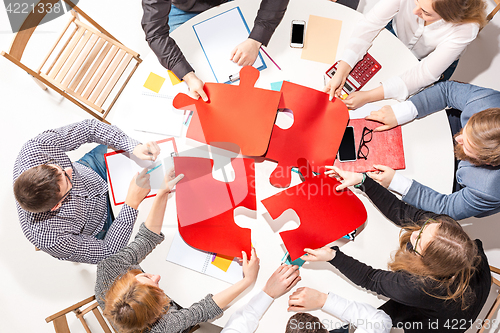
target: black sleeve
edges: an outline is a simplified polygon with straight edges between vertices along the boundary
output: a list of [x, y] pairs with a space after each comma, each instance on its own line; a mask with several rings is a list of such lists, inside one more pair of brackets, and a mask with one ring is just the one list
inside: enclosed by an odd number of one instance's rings
[[158, 58], [159, 62], [166, 68], [172, 71], [180, 80], [189, 72], [194, 71], [185, 58], [182, 52], [174, 40], [169, 35], [170, 29], [168, 23], [168, 18], [171, 7], [171, 0], [142, 0], [143, 15], [141, 23], [146, 36], [146, 40], [151, 48]]
[[289, 0], [262, 0], [260, 7], [258, 11], [257, 16], [254, 22], [254, 26], [249, 37], [261, 43], [266, 47], [275, 30], [281, 21], [286, 11]]
[[405, 203], [397, 198], [396, 196], [372, 179], [367, 176], [361, 188], [367, 195], [372, 202], [384, 215], [398, 226], [403, 227], [413, 224], [413, 223], [422, 224], [429, 218], [435, 218], [438, 214], [422, 210]]
[[329, 263], [336, 267], [339, 271], [355, 284], [366, 289], [387, 297], [399, 303], [420, 308], [434, 308], [436, 304], [431, 297], [422, 290], [423, 285], [411, 275], [405, 272], [393, 272], [379, 269], [375, 269], [341, 252], [337, 246], [332, 248], [336, 251], [336, 255]]

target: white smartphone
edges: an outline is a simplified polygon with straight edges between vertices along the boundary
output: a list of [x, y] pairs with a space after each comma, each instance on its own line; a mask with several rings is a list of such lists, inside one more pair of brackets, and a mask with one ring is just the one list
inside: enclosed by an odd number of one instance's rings
[[338, 152], [338, 158], [340, 162], [356, 161], [356, 151], [354, 135], [354, 130], [352, 126], [347, 126], [342, 139]]
[[293, 48], [303, 48], [304, 44], [305, 26], [305, 21], [301, 20], [294, 20], [292, 21], [291, 34], [291, 41], [290, 46]]

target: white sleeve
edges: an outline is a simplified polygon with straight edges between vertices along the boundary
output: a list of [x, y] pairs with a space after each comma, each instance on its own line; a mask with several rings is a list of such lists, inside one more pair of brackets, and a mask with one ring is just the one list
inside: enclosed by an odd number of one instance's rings
[[356, 63], [365, 55], [373, 40], [386, 25], [397, 13], [400, 7], [400, 0], [380, 0], [361, 20], [356, 26], [350, 38], [340, 59], [346, 62], [353, 68]]
[[391, 106], [392, 109], [396, 118], [398, 125], [402, 125], [407, 123], [413, 120], [418, 116], [418, 112], [414, 104], [410, 101], [404, 101], [406, 102], [399, 103], [392, 105]]
[[351, 324], [357, 327], [356, 333], [389, 333], [392, 327], [392, 320], [384, 311], [375, 309], [373, 306], [363, 303], [348, 300], [330, 292], [322, 310], [342, 320], [347, 321]]
[[412, 184], [413, 180], [401, 175], [397, 172], [396, 172], [388, 188], [389, 190], [394, 191], [404, 196], [407, 194]]
[[402, 74], [398, 77], [394, 77], [382, 82], [384, 89], [384, 98], [387, 99], [391, 98], [399, 100], [404, 100], [410, 95], [427, 86], [437, 81], [441, 75], [454, 61], [458, 59], [467, 46], [476, 38], [479, 28], [477, 24], [473, 23], [457, 25], [456, 29], [451, 36], [437, 46], [434, 51], [421, 60], [419, 63]]
[[263, 291], [261, 291], [251, 299], [247, 305], [240, 309], [231, 316], [221, 333], [253, 333], [257, 329], [260, 319], [272, 303], [275, 300]]

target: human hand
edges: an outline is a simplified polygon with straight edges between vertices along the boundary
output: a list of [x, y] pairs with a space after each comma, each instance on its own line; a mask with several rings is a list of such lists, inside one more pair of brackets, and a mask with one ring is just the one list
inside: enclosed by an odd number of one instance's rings
[[147, 172], [147, 167], [140, 172], [136, 174], [133, 178], [129, 186], [128, 192], [125, 200], [125, 204], [126, 204], [132, 208], [137, 209], [139, 205], [149, 193], [151, 189], [150, 182], [150, 176]]
[[247, 281], [249, 285], [256, 281], [258, 273], [260, 266], [259, 267], [260, 260], [257, 256], [256, 253], [255, 248], [252, 247], [250, 260], [247, 260], [247, 256], [246, 252], [242, 251], [242, 259], [243, 273], [244, 277], [243, 280]]
[[185, 81], [188, 86], [189, 90], [189, 94], [192, 98], [197, 99], [201, 97], [203, 101], [207, 102], [208, 98], [204, 90], [203, 91], [204, 84], [195, 74], [194, 72], [190, 72], [184, 76], [183, 79]]
[[313, 250], [314, 249], [305, 248], [304, 251], [308, 254], [301, 256], [301, 260], [308, 261], [328, 261], [332, 260], [335, 256], [336, 255], [336, 251], [327, 246], [324, 246], [324, 247]]
[[347, 77], [351, 70], [351, 67], [347, 63], [343, 61], [339, 61], [337, 67], [337, 71], [334, 75], [324, 87], [323, 92], [329, 93], [329, 100], [332, 100], [334, 96], [340, 98], [342, 95], [342, 89], [345, 83]]
[[254, 39], [249, 38], [238, 45], [231, 51], [230, 60], [236, 63], [240, 66], [251, 66], [255, 61], [259, 53], [259, 49], [262, 44]]
[[296, 290], [291, 296], [290, 294], [288, 305], [289, 303], [288, 311], [302, 312], [306, 311], [310, 311], [320, 309], [323, 307], [329, 295], [307, 287], [301, 287]]
[[383, 165], [374, 165], [372, 166], [378, 170], [374, 172], [367, 172], [368, 176], [379, 183], [381, 185], [386, 188], [388, 188], [393, 178], [394, 178], [395, 172], [396, 171], [391, 168]]
[[388, 130], [398, 126], [398, 123], [396, 117], [392, 108], [390, 105], [386, 105], [377, 111], [373, 111], [364, 119], [376, 121], [385, 124], [374, 129], [375, 132]]
[[143, 160], [150, 160], [155, 161], [161, 150], [157, 143], [153, 141], [151, 141], [144, 144], [140, 144], [135, 147], [133, 151], [133, 155]]
[[348, 187], [361, 183], [363, 179], [363, 174], [359, 173], [351, 172], [343, 170], [335, 166], [325, 166], [326, 169], [325, 174], [331, 177], [339, 178], [343, 180], [342, 184], [337, 186], [335, 190], [340, 191]]
[[366, 104], [367, 103], [372, 101], [370, 96], [370, 92], [368, 91], [356, 91], [354, 92], [353, 92], [349, 95], [343, 100], [344, 104], [349, 108], [347, 109], [353, 110], [358, 108]]
[[170, 193], [178, 182], [184, 178], [184, 174], [181, 174], [176, 177], [174, 168], [171, 168], [164, 178], [165, 188], [160, 189], [158, 192], [161, 192]]
[[268, 280], [263, 290], [266, 294], [275, 299], [278, 298], [293, 288], [301, 279], [299, 269], [299, 267], [295, 265], [281, 265], [271, 276]]

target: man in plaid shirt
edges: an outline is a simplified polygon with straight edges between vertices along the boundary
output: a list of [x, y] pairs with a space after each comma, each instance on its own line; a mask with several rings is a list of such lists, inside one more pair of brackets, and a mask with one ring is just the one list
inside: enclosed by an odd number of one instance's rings
[[[144, 145], [131, 138], [118, 128], [92, 119], [44, 132], [24, 144], [15, 162], [13, 176], [17, 208], [22, 229], [28, 240], [40, 249], [58, 259], [94, 264], [116, 252], [128, 243], [138, 213], [137, 208], [150, 191], [149, 178], [145, 169], [131, 180], [126, 200], [118, 216], [114, 220], [109, 201], [106, 168], [103, 156], [109, 146], [116, 149], [122, 149], [144, 160], [155, 160], [159, 153], [159, 148], [153, 141]], [[78, 161], [73, 164], [65, 152], [75, 149], [85, 143], [97, 143], [101, 144]]]

